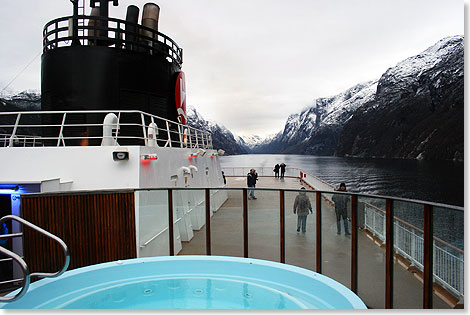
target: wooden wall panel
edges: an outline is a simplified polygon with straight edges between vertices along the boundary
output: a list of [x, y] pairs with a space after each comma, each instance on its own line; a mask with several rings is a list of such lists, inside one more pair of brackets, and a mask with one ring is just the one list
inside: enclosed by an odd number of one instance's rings
[[[41, 194], [23, 195], [21, 201], [21, 216], [32, 223], [60, 237], [69, 247], [71, 260], [69, 270], [84, 266], [111, 261], [136, 258], [136, 240], [134, 192], [117, 192], [110, 193], [102, 192], [100, 193], [75, 193]], [[24, 256], [32, 272], [56, 272], [63, 263], [63, 255], [61, 249], [53, 242], [32, 230], [24, 227]]]

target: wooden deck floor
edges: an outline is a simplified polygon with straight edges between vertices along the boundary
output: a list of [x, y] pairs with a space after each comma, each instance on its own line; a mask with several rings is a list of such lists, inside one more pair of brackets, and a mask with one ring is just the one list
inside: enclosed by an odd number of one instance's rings
[[[298, 179], [293, 178], [277, 179], [270, 177], [260, 177], [255, 194], [258, 200], [248, 200], [248, 239], [249, 257], [276, 261], [280, 261], [280, 236], [279, 191], [261, 190], [265, 188], [286, 189], [300, 189], [301, 185]], [[385, 251], [375, 244], [364, 232], [360, 232], [358, 242], [358, 293], [369, 308], [384, 308], [385, 302]], [[342, 227], [343, 234], [337, 235], [335, 213], [329, 202], [322, 200], [322, 273], [350, 288], [351, 238], [344, 235], [344, 227]], [[228, 199], [220, 209], [212, 216], [211, 225], [212, 255], [236, 256], [243, 257], [243, 245], [242, 194], [241, 190], [228, 191]], [[285, 192], [285, 221], [286, 263], [315, 270], [316, 250], [315, 215], [308, 215], [306, 233], [296, 232], [297, 217], [292, 210], [297, 192]], [[394, 276], [394, 308], [409, 309], [422, 309], [422, 282], [395, 261]], [[200, 231], [196, 231], [192, 241], [184, 243], [179, 255], [205, 254], [205, 226]], [[246, 188], [246, 178], [237, 177], [227, 177], [227, 188]], [[447, 304], [434, 294], [434, 308], [450, 309]], [[315, 193], [310, 193], [311, 204], [315, 208]]]

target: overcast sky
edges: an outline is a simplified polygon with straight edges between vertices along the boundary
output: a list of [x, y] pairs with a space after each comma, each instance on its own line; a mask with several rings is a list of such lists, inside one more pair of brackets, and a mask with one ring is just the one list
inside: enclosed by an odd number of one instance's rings
[[[193, 105], [204, 117], [222, 124], [238, 135], [254, 135], [265, 136], [282, 130], [288, 116], [312, 105], [314, 99], [335, 95], [358, 83], [378, 78], [382, 73], [402, 60], [421, 52], [444, 37], [464, 34], [464, 2], [467, 9], [468, 0], [239, 0], [162, 0], [156, 2], [161, 8], [159, 30], [173, 39], [184, 51], [183, 70], [186, 74], [187, 104]], [[72, 14], [72, 3], [68, 0], [1, 0], [0, 15], [0, 91], [31, 62], [7, 89], [11, 92], [33, 89], [40, 90], [40, 56], [42, 48], [42, 31], [44, 24], [55, 18]], [[120, 0], [120, 7], [110, 9], [110, 16], [124, 19], [127, 5], [133, 4], [141, 8], [147, 1]], [[85, 0], [89, 14], [89, 0]]]

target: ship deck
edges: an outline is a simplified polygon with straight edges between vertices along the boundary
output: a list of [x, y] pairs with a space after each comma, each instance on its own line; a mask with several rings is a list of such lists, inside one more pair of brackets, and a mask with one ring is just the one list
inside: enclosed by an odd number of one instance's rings
[[[262, 190], [264, 188], [287, 189], [300, 189], [303, 185], [295, 178], [276, 179], [272, 177], [260, 177], [257, 185], [256, 200], [248, 200], [248, 247], [249, 257], [276, 261], [280, 262], [280, 248], [279, 191]], [[364, 230], [358, 233], [358, 293], [369, 308], [385, 308], [385, 251], [367, 235]], [[332, 206], [328, 201], [322, 200], [322, 274], [330, 277], [350, 288], [351, 266], [351, 238], [344, 235], [344, 226], [341, 235], [336, 234], [336, 217]], [[243, 238], [242, 197], [241, 190], [228, 190], [228, 199], [224, 204], [211, 218], [211, 255], [243, 256]], [[296, 193], [287, 191], [285, 195], [285, 235], [286, 263], [306, 268], [315, 271], [316, 251], [315, 215], [308, 215], [306, 233], [296, 232], [297, 216], [292, 211]], [[418, 309], [422, 308], [423, 294], [423, 284], [419, 277], [404, 268], [399, 262], [395, 260], [394, 273], [394, 308]], [[200, 230], [195, 232], [191, 242], [184, 242], [180, 255], [205, 254], [206, 238], [205, 226]], [[246, 188], [246, 177], [227, 177], [227, 188]], [[452, 308], [434, 293], [434, 308], [447, 309]], [[311, 194], [310, 198], [313, 208], [315, 208], [315, 194]]]

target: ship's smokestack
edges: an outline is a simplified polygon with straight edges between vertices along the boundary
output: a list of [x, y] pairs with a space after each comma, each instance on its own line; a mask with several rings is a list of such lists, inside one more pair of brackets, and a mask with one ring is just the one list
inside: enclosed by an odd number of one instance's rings
[[[137, 50], [137, 49], [136, 45], [131, 44], [136, 42], [137, 32], [137, 27], [136, 25], [132, 25], [126, 24], [125, 28], [126, 32], [126, 48], [132, 50]], [[126, 22], [137, 24], [138, 22], [139, 12], [139, 8], [134, 5], [130, 5], [127, 7]]]
[[[159, 14], [160, 10], [159, 6], [154, 3], [148, 3], [144, 5], [142, 16], [142, 25], [149, 28], [153, 29], [156, 32], [158, 32], [158, 26]], [[152, 33], [148, 31], [144, 30], [142, 30], [142, 35], [148, 37], [152, 37]]]

